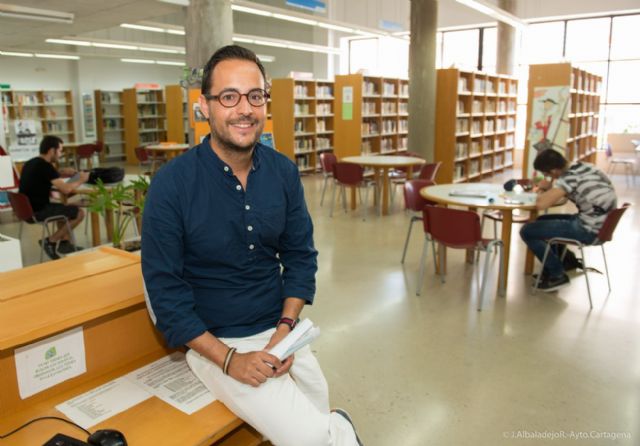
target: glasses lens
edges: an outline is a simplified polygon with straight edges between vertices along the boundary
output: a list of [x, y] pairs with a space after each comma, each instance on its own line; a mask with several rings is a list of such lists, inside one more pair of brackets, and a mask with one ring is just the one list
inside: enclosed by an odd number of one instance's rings
[[223, 106], [228, 107], [232, 107], [236, 105], [239, 101], [241, 96], [239, 92], [233, 91], [224, 91], [219, 96], [219, 101]]
[[257, 90], [251, 90], [247, 95], [249, 103], [254, 106], [261, 106], [265, 104], [267, 99], [266, 96], [266, 92], [260, 89], [255, 89]]

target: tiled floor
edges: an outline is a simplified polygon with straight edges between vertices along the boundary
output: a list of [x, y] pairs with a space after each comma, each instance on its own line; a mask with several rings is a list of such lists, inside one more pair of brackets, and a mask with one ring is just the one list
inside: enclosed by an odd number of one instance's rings
[[[614, 177], [621, 203], [627, 201], [634, 203], [619, 225], [614, 241], [606, 246], [614, 291], [607, 296], [606, 278], [593, 273], [594, 310], [590, 311], [583, 276], [573, 277], [571, 286], [556, 293], [532, 295], [529, 291], [530, 279], [523, 275], [524, 250], [516, 228], [513, 236], [509, 286], [506, 298], [487, 298], [483, 312], [476, 312], [477, 268], [463, 262], [463, 252], [449, 251], [447, 283], [438, 282], [430, 262], [421, 297], [414, 295], [422, 238], [417, 224], [404, 267], [399, 261], [409, 219], [397, 201], [392, 216], [382, 217], [370, 215], [363, 223], [359, 210], [345, 214], [338, 210], [331, 220], [327, 203], [320, 208], [321, 176], [306, 176], [303, 180], [311, 213], [314, 219], [316, 244], [320, 254], [316, 303], [303, 312], [321, 327], [322, 335], [313, 345], [329, 381], [333, 405], [349, 409], [367, 446], [486, 445], [640, 445], [640, 305], [638, 288], [640, 273], [640, 199], [640, 186], [626, 187], [623, 175]], [[36, 263], [39, 255], [35, 227], [22, 236], [26, 264]], [[17, 235], [17, 224], [7, 222], [8, 214], [0, 214], [0, 234]], [[588, 260], [601, 270], [603, 265], [597, 248], [588, 252]], [[80, 240], [87, 243], [82, 228], [76, 231]]]

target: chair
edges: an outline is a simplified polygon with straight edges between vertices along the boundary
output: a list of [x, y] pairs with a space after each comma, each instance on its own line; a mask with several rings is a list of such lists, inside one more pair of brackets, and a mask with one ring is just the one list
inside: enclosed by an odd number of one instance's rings
[[[497, 238], [497, 223], [503, 221], [502, 212], [499, 210], [485, 210], [482, 215], [481, 226], [481, 232], [484, 228], [485, 219], [489, 219], [493, 221], [494, 238]], [[513, 223], [522, 224], [529, 222], [531, 218], [528, 213], [523, 214], [517, 213], [516, 214], [514, 210], [512, 220]], [[526, 190], [531, 190], [533, 187], [533, 181], [530, 179], [517, 179], [516, 184], [520, 185]], [[516, 210], [516, 211], [520, 212], [522, 211]]]
[[[150, 176], [156, 172], [158, 168], [157, 163], [163, 164], [166, 160], [163, 154], [151, 152], [145, 148], [147, 147], [143, 145], [135, 148], [134, 152], [138, 160], [141, 173], [143, 173]], [[150, 171], [142, 172], [144, 166], [148, 166], [150, 169]]]
[[323, 184], [321, 196], [320, 206], [322, 206], [325, 195], [326, 188], [329, 180], [333, 178], [333, 167], [337, 160], [336, 156], [330, 152], [324, 152], [320, 154], [320, 163], [323, 175]]
[[[412, 178], [407, 178], [408, 167], [397, 167], [390, 170], [388, 175], [389, 179], [390, 195], [391, 203], [393, 203], [395, 198], [395, 190], [396, 186], [403, 186], [407, 179], [411, 179], [415, 178], [415, 171]], [[384, 155], [389, 156], [402, 156], [413, 157], [422, 159], [422, 155], [418, 153], [410, 151], [406, 151], [398, 154], [391, 152]]]
[[423, 216], [422, 212], [425, 206], [428, 204], [434, 205], [436, 203], [426, 200], [421, 196], [420, 191], [423, 188], [435, 184], [432, 180], [413, 179], [405, 182], [404, 187], [405, 210], [407, 211], [420, 213], [411, 215], [411, 217], [402, 255], [401, 263], [404, 263], [414, 222], [423, 220]]
[[96, 141], [95, 144], [95, 148], [94, 152], [98, 155], [99, 162], [103, 162], [105, 157], [104, 152], [104, 143], [101, 141]]
[[633, 183], [635, 186], [635, 167], [636, 161], [633, 159], [623, 158], [619, 158], [613, 157], [612, 146], [608, 142], [605, 146], [605, 153], [608, 160], [608, 167], [607, 174], [611, 174], [613, 172], [615, 165], [621, 165], [624, 167], [627, 186], [629, 186], [629, 177], [631, 177]]
[[369, 186], [373, 186], [375, 195], [378, 189], [376, 182], [364, 179], [364, 169], [360, 165], [342, 162], [336, 162], [333, 169], [334, 185], [332, 191], [332, 201], [330, 213], [330, 217], [333, 217], [333, 210], [335, 206], [336, 190], [337, 186], [341, 186], [343, 205], [346, 214], [347, 211], [346, 187], [365, 187], [364, 213], [363, 220], [366, 220], [368, 196]]
[[419, 179], [424, 179], [433, 181], [435, 185], [435, 183], [437, 174], [443, 162], [439, 161], [438, 162], [425, 164], [422, 166], [418, 176]]
[[20, 221], [19, 233], [18, 238], [21, 239], [23, 223], [32, 224], [36, 223], [42, 225], [42, 238], [40, 262], [44, 260], [44, 240], [51, 235], [57, 230], [56, 225], [57, 222], [64, 222], [72, 240], [72, 245], [76, 245], [75, 237], [67, 217], [62, 215], [49, 217], [42, 221], [37, 221], [34, 214], [31, 204], [27, 196], [23, 194], [15, 192], [8, 192], [9, 200], [12, 208], [15, 214]]
[[[425, 239], [420, 265], [416, 295], [420, 295], [426, 262], [426, 258], [429, 241], [429, 235], [431, 239], [434, 263], [436, 263], [434, 243], [438, 242], [441, 246], [458, 249], [471, 249], [485, 252], [484, 270], [478, 303], [478, 311], [481, 311], [488, 277], [491, 250], [497, 247], [499, 252], [499, 293], [504, 296], [503, 281], [502, 241], [495, 239], [484, 239], [481, 234], [480, 227], [480, 219], [477, 212], [426, 205], [423, 211], [423, 219]], [[442, 283], [444, 283], [444, 250], [440, 248], [440, 274]]]
[[[590, 307], [591, 310], [593, 307], [590, 285], [587, 272], [588, 268], [585, 258], [584, 252], [584, 248], [590, 246], [600, 246], [602, 251], [609, 293], [611, 292], [611, 287], [609, 274], [604, 247], [604, 243], [611, 241], [614, 232], [617, 226], [619, 221], [626, 210], [630, 207], [630, 203], [625, 203], [620, 207], [609, 212], [596, 238], [593, 243], [586, 245], [574, 239], [556, 237], [548, 240], [542, 262], [541, 272], [544, 270], [545, 263], [552, 245], [556, 245], [561, 244], [575, 246], [580, 250], [581, 258], [583, 264], [584, 274], [586, 280]], [[537, 289], [543, 273], [539, 273], [534, 284], [534, 293]]]
[[82, 160], [86, 160], [86, 165], [87, 169], [92, 169], [93, 165], [92, 159], [95, 152], [96, 146], [95, 144], [83, 144], [78, 146], [76, 150], [76, 154], [75, 167], [79, 171]]

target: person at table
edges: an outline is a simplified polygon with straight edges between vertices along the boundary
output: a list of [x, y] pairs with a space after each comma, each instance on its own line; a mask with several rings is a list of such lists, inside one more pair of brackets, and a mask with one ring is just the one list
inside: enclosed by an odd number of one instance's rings
[[198, 145], [167, 164], [154, 177], [146, 199], [142, 230], [142, 268], [149, 312], [154, 323], [171, 347], [188, 346], [187, 361], [198, 378], [232, 411], [276, 445], [361, 445], [348, 414], [340, 408], [330, 412], [327, 381], [308, 345], [282, 361], [267, 352], [293, 329], [304, 306], [314, 301], [317, 254], [313, 241], [313, 229], [297, 167], [285, 156], [258, 142], [265, 123], [268, 94], [264, 67], [254, 53], [240, 46], [232, 45], [218, 49], [205, 66], [199, 104], [211, 127], [211, 133]]
[[[546, 149], [537, 155], [533, 164], [535, 169], [551, 179], [538, 182], [538, 194], [536, 204], [537, 210], [544, 210], [568, 200], [574, 203], [579, 211], [575, 214], [549, 214], [541, 216], [536, 220], [523, 226], [520, 233], [523, 240], [541, 262], [543, 259], [546, 247], [546, 240], [553, 237], [562, 237], [574, 239], [586, 244], [593, 243], [608, 213], [617, 207], [616, 194], [612, 184], [606, 175], [591, 164], [581, 162], [569, 163], [560, 152], [553, 149]], [[538, 288], [543, 291], [554, 291], [569, 284], [570, 280], [564, 269], [561, 251], [553, 249], [549, 252]], [[567, 254], [574, 257], [573, 253], [567, 250]]]
[[[27, 196], [33, 209], [36, 220], [43, 221], [47, 218], [62, 215], [68, 218], [72, 230], [81, 223], [84, 217], [84, 212], [77, 206], [71, 204], [53, 203], [50, 200], [51, 191], [53, 187], [63, 194], [68, 195], [88, 181], [89, 172], [79, 172], [76, 179], [69, 181], [62, 177], [71, 177], [77, 173], [74, 169], [68, 167], [57, 170], [54, 166], [62, 156], [63, 150], [63, 142], [59, 137], [52, 135], [45, 135], [41, 142], [39, 149], [39, 156], [32, 158], [24, 164], [20, 178], [19, 192]], [[52, 259], [59, 259], [59, 253], [67, 254], [80, 249], [71, 243], [71, 235], [64, 223], [59, 222], [57, 231], [49, 237], [38, 242], [44, 245], [44, 251]]]

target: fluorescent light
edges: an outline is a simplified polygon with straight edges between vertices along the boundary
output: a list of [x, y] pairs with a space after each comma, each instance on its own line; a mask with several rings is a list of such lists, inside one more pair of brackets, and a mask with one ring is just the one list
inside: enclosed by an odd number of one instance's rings
[[138, 50], [143, 51], [154, 52], [165, 53], [174, 54], [178, 54], [179, 52], [178, 50], [165, 48], [147, 47], [138, 47]]
[[355, 29], [344, 26], [341, 26], [328, 23], [318, 22], [318, 26], [322, 28], [349, 33], [354, 33]]
[[92, 46], [102, 48], [119, 49], [132, 50], [136, 50], [139, 48], [136, 46], [120, 44], [105, 43], [99, 42], [91, 42]]
[[68, 45], [87, 46], [91, 46], [91, 43], [87, 41], [78, 40], [58, 39], [46, 39], [45, 41], [48, 43], [66, 44]]
[[75, 60], [79, 60], [80, 58], [79, 56], [69, 55], [48, 54], [39, 53], [35, 53], [36, 58], [43, 58], [60, 59]]
[[165, 3], [174, 4], [180, 6], [188, 6], [189, 4], [189, 0], [158, 0]]
[[253, 44], [259, 45], [275, 47], [280, 48], [288, 48], [288, 45], [283, 43], [274, 42], [270, 41], [254, 40]]
[[121, 23], [120, 27], [133, 29], [147, 31], [164, 33], [166, 30], [162, 28], [150, 26], [142, 25], [131, 24], [125, 23]]
[[6, 56], [25, 57], [33, 57], [33, 54], [31, 53], [20, 52], [6, 51], [0, 51], [0, 55]]
[[270, 63], [275, 61], [275, 57], [273, 56], [267, 55], [263, 55], [257, 54], [258, 59], [262, 62], [265, 63]]
[[498, 7], [483, 0], [456, 0], [456, 1], [504, 23], [508, 24], [516, 28], [524, 28], [528, 24], [516, 16]]
[[183, 30], [173, 29], [168, 29], [165, 31], [169, 34], [180, 35], [184, 36], [187, 33]]
[[288, 45], [287, 48], [290, 49], [302, 51], [313, 52], [317, 51], [316, 50], [312, 48], [298, 45]]
[[273, 13], [266, 11], [248, 7], [233, 4], [231, 7], [233, 11], [243, 12], [251, 14], [270, 17], [271, 16], [273, 16]]
[[318, 24], [318, 21], [316, 20], [307, 19], [283, 14], [275, 13], [277, 14], [273, 14], [273, 17], [279, 19], [294, 22], [308, 25], [315, 26]]
[[21, 19], [44, 21], [72, 24], [74, 19], [74, 14], [70, 13], [51, 10], [40, 9], [0, 3], [0, 17], [16, 18]]
[[150, 64], [154, 64], [155, 62], [154, 60], [140, 59], [121, 58], [120, 60], [123, 62], [133, 63]]
[[246, 43], [255, 43], [255, 40], [241, 37], [234, 37], [231, 39], [235, 42]]
[[169, 61], [158, 60], [157, 59], [156, 64], [163, 65], [182, 66], [185, 66], [185, 62], [173, 61]]

